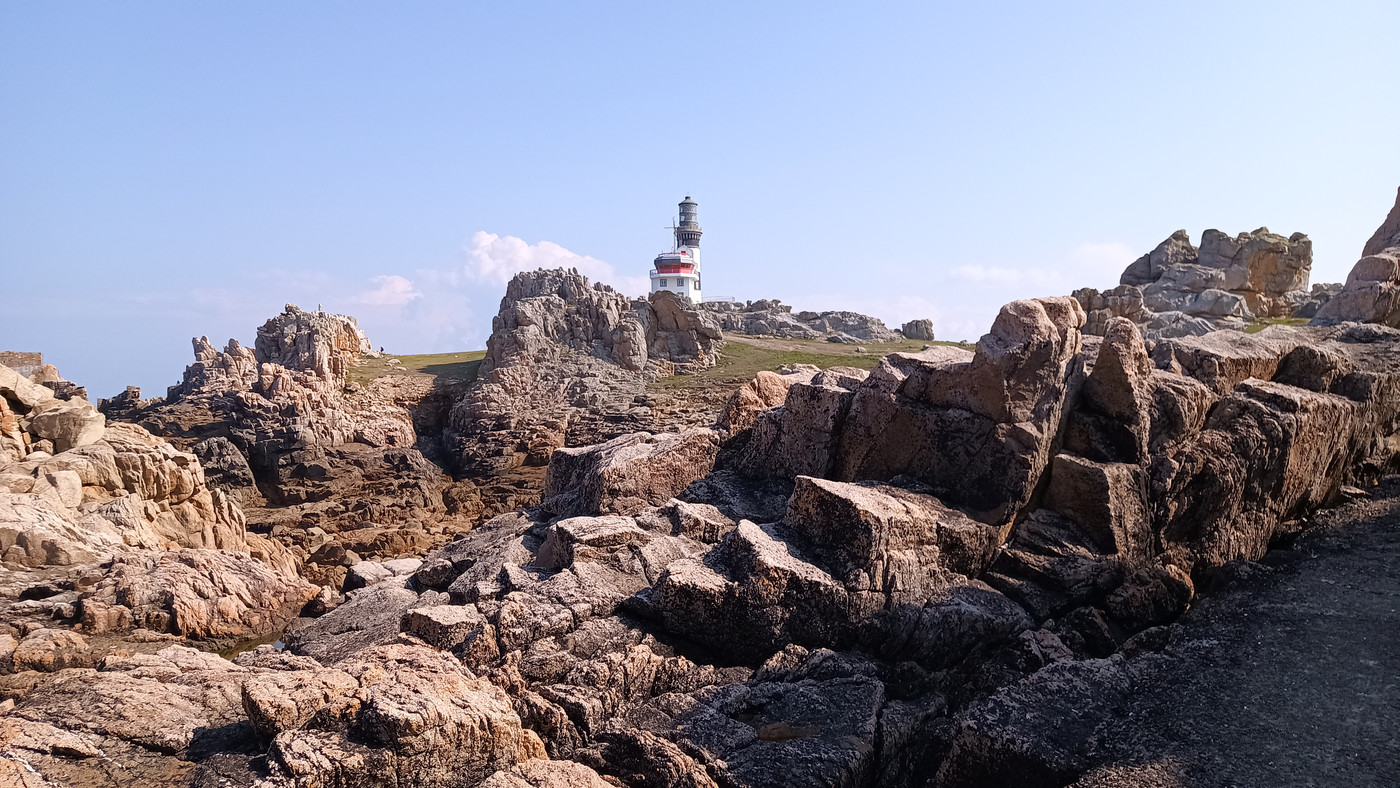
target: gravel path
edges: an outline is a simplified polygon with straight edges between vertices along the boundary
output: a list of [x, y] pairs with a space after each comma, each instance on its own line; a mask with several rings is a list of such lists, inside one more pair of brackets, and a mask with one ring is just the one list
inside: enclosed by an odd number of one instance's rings
[[1239, 788], [1297, 786], [1400, 786], [1400, 480], [1393, 478], [1371, 491], [1372, 497], [1326, 513], [1289, 549], [1272, 551], [1257, 575], [1219, 593], [1212, 593], [1185, 618], [1171, 650], [1178, 655], [1133, 703], [1136, 713], [1099, 745], [1118, 766], [1097, 772], [1079, 786], [1235, 786]]

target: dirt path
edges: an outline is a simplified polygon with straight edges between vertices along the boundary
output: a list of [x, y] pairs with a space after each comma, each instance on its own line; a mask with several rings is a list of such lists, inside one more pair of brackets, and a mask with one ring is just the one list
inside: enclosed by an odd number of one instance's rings
[[1179, 654], [1133, 703], [1134, 714], [1102, 744], [1118, 766], [1080, 784], [1087, 786], [1225, 786], [1271, 788], [1283, 786], [1400, 786], [1400, 481], [1392, 479], [1372, 491], [1373, 498], [1330, 511], [1290, 549], [1270, 553], [1271, 571], [1207, 599], [1187, 616], [1172, 651]]

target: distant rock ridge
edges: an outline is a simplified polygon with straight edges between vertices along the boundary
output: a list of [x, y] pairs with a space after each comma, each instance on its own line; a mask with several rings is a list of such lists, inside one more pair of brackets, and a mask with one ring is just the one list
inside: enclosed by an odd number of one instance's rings
[[[802, 312], [793, 313], [792, 308], [774, 298], [741, 303], [724, 301], [701, 303], [701, 309], [718, 315], [722, 330], [751, 335], [795, 339], [835, 338], [840, 341], [890, 342], [899, 340], [902, 335], [890, 330], [880, 319], [850, 311]], [[930, 322], [928, 333], [931, 339], [932, 331]]]
[[1312, 243], [1302, 232], [1285, 237], [1261, 228], [1233, 237], [1214, 229], [1203, 232], [1200, 247], [1194, 246], [1185, 230], [1178, 230], [1149, 253], [1134, 261], [1122, 274], [1119, 286], [1101, 292], [1089, 287], [1073, 293], [1087, 312], [1086, 334], [1102, 335], [1111, 317], [1125, 317], [1139, 325], [1147, 339], [1200, 335], [1224, 328], [1243, 330], [1251, 321], [1268, 318], [1286, 318], [1302, 312], [1310, 317], [1332, 292], [1327, 287], [1307, 291], [1312, 259]]

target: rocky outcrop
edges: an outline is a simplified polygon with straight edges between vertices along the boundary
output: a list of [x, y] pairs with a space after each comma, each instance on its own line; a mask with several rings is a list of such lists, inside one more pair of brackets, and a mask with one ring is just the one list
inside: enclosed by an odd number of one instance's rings
[[471, 483], [458, 484], [422, 453], [411, 409], [431, 393], [428, 386], [401, 386], [393, 375], [363, 383], [349, 379], [351, 369], [362, 357], [374, 355], [352, 317], [305, 311], [291, 305], [259, 328], [254, 350], [233, 340], [220, 352], [203, 337], [194, 340], [195, 360], [166, 397], [142, 401], [138, 390], [101, 403], [110, 415], [138, 423], [199, 456], [209, 472], [208, 483], [246, 510], [315, 581], [338, 585], [345, 573], [347, 551], [361, 558], [427, 550], [450, 539], [450, 530], [469, 527], [482, 512], [484, 503]]
[[722, 334], [716, 319], [666, 290], [635, 302], [601, 283], [593, 284], [575, 270], [543, 269], [516, 275], [507, 286], [488, 344], [481, 375], [546, 353], [558, 346], [607, 360], [632, 371], [642, 371], [651, 360], [712, 365]]
[[1088, 287], [1074, 293], [1088, 315], [1085, 333], [1100, 335], [1111, 317], [1125, 317], [1142, 327], [1144, 334], [1152, 339], [1200, 335], [1224, 328], [1242, 329], [1255, 319], [1292, 317], [1301, 309], [1314, 312], [1318, 306], [1303, 307], [1321, 297], [1310, 297], [1307, 288], [1312, 258], [1311, 241], [1300, 232], [1286, 238], [1262, 228], [1233, 238], [1217, 230], [1205, 230], [1198, 250], [1184, 230], [1177, 231], [1151, 252], [1130, 264], [1120, 277], [1120, 286], [1101, 292]]
[[496, 316], [479, 382], [453, 407], [444, 436], [460, 476], [499, 478], [529, 467], [542, 468], [556, 448], [594, 444], [632, 432], [693, 424], [657, 422], [646, 383], [659, 377], [713, 365], [722, 345], [722, 334], [715, 316], [666, 291], [655, 293], [647, 300], [631, 301], [602, 284], [592, 284], [576, 271], [557, 269], [521, 273], [512, 279]]
[[365, 397], [356, 397], [360, 387], [346, 384], [349, 367], [368, 349], [368, 342], [350, 317], [321, 312], [307, 313], [292, 305], [259, 328], [255, 351], [231, 340], [221, 353], [203, 337], [194, 339], [195, 362], [186, 369], [183, 379], [164, 399], [130, 402], [139, 392], [109, 406], [124, 409], [128, 417], [175, 438], [191, 441], [211, 437], [225, 437], [243, 453], [249, 466], [276, 492], [287, 497], [297, 497], [297, 480], [309, 477], [304, 466], [322, 450], [353, 443], [377, 447], [412, 447], [416, 439], [410, 417], [403, 409]]
[[925, 341], [932, 341], [935, 339], [932, 321], [927, 319], [919, 319], [907, 322], [902, 325], [900, 331], [906, 339], [920, 340]]
[[0, 366], [0, 464], [22, 459], [32, 452], [42, 452], [50, 455], [95, 442], [101, 438], [105, 424], [105, 417], [83, 399], [64, 400], [47, 387], [36, 383], [8, 367]]
[[[41, 439], [70, 447], [55, 454], [37, 450], [0, 467], [0, 555], [6, 561], [28, 566], [69, 565], [96, 561], [133, 549], [159, 550], [181, 547], [247, 550], [243, 512], [219, 491], [208, 488], [199, 459], [131, 424], [111, 424], [90, 435], [87, 426], [71, 429], [53, 425], [63, 422], [32, 419], [27, 434], [56, 436], [65, 430], [71, 437], [60, 442], [51, 437]], [[102, 415], [84, 401], [74, 400], [63, 403], [73, 409], [86, 408], [86, 413], [72, 413], [68, 425], [102, 425]], [[44, 400], [30, 408], [29, 413], [59, 413]], [[15, 408], [24, 408], [23, 400], [15, 398]], [[25, 448], [18, 439], [9, 445], [21, 449]]]
[[1078, 359], [1084, 314], [1073, 298], [1017, 302], [1005, 307], [974, 353], [951, 347], [936, 347], [919, 354], [892, 354], [864, 379], [827, 376], [790, 387], [783, 407], [768, 411], [732, 447], [732, 466], [748, 475], [789, 477], [801, 474], [845, 480], [888, 480], [905, 474], [926, 484], [947, 501], [984, 514], [990, 521], [1007, 524], [1030, 497], [1047, 462], [1065, 400], [1083, 365]]

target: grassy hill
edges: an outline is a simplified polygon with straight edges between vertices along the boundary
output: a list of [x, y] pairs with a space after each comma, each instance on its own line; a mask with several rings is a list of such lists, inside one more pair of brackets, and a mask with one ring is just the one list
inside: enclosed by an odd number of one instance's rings
[[399, 355], [385, 354], [378, 358], [365, 358], [350, 368], [348, 380], [363, 384], [382, 376], [390, 374], [421, 375], [439, 378], [446, 382], [468, 384], [475, 380], [480, 365], [485, 355], [485, 349], [471, 352], [412, 355]]
[[705, 387], [718, 384], [738, 384], [753, 378], [761, 370], [777, 371], [782, 366], [792, 364], [812, 364], [820, 367], [849, 366], [868, 370], [874, 367], [883, 356], [895, 352], [917, 352], [929, 344], [961, 347], [971, 350], [973, 346], [966, 343], [912, 340], [856, 345], [833, 343], [821, 340], [782, 339], [726, 334], [726, 343], [717, 365], [700, 373], [661, 379], [652, 384], [656, 389]]

